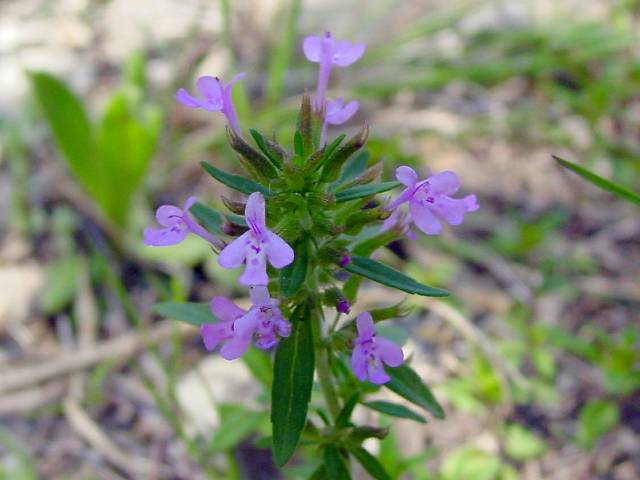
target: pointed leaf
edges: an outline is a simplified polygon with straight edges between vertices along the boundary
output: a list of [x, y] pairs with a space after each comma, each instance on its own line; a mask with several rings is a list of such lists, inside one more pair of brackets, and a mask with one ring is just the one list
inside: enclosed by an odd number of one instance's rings
[[387, 286], [413, 294], [436, 297], [444, 297], [450, 295], [447, 291], [422, 284], [394, 269], [386, 265], [371, 259], [357, 256], [352, 256], [352, 262], [344, 268], [352, 273], [365, 277]]
[[199, 326], [204, 324], [217, 322], [218, 318], [212, 314], [208, 303], [183, 303], [166, 302], [155, 304], [152, 311], [158, 315], [188, 323], [192, 325]]
[[281, 270], [279, 275], [281, 292], [286, 298], [296, 294], [305, 281], [308, 268], [308, 258], [307, 239], [304, 238], [297, 242], [294, 248], [295, 254], [293, 262]]
[[368, 473], [376, 480], [391, 480], [391, 478], [379, 460], [362, 447], [356, 446], [350, 446], [348, 449]]
[[212, 233], [220, 235], [224, 234], [222, 227], [225, 221], [224, 216], [215, 210], [197, 201], [189, 210], [190, 212], [205, 229]]
[[283, 158], [280, 158], [276, 155], [274, 150], [269, 148], [268, 144], [266, 140], [262, 134], [254, 129], [249, 130], [256, 144], [262, 152], [264, 154], [273, 162], [273, 164], [280, 168], [282, 166]]
[[202, 161], [200, 163], [204, 170], [217, 180], [222, 183], [235, 190], [248, 195], [254, 192], [260, 192], [266, 197], [270, 196], [268, 190], [263, 186], [245, 177], [228, 173], [218, 169], [206, 162]]
[[602, 177], [594, 173], [579, 165], [556, 156], [552, 157], [561, 165], [577, 174], [598, 187], [630, 202], [640, 205], [640, 194], [637, 193]]
[[338, 448], [332, 445], [327, 445], [324, 449], [324, 464], [327, 477], [332, 480], [347, 480], [351, 479], [351, 476], [343, 458]]
[[391, 377], [391, 381], [387, 382], [385, 386], [407, 400], [423, 408], [439, 419], [445, 418], [445, 412], [426, 385], [422, 381], [418, 374], [408, 365], [404, 364], [396, 368], [386, 368], [387, 374]]
[[422, 423], [427, 423], [426, 419], [403, 405], [393, 403], [384, 401], [373, 401], [362, 404], [372, 409], [393, 417], [409, 419]]
[[284, 465], [294, 453], [305, 425], [314, 372], [314, 349], [309, 318], [305, 307], [300, 315], [294, 314], [292, 331], [290, 336], [281, 340], [275, 356], [271, 419], [273, 431], [273, 452], [275, 463], [280, 466]]
[[358, 185], [336, 193], [336, 202], [339, 203], [372, 196], [396, 188], [401, 185], [400, 182], [393, 181], [376, 184]]

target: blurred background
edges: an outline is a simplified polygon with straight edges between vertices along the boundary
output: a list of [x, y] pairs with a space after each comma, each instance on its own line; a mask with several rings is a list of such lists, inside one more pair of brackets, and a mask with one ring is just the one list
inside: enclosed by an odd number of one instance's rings
[[[572, 160], [638, 192], [640, 185], [640, 1], [536, 0], [526, 1], [360, 0], [210, 0], [3, 0], [0, 9], [0, 479], [92, 479], [307, 478], [315, 466], [302, 461], [313, 454], [304, 450], [286, 471], [278, 472], [271, 462], [267, 436], [271, 434], [263, 387], [270, 383], [269, 359], [254, 352], [242, 362], [228, 362], [205, 352], [195, 328], [157, 317], [151, 310], [157, 301], [207, 301], [215, 294], [240, 295], [233, 272], [220, 270], [206, 243], [193, 237], [179, 247], [156, 249], [141, 246], [141, 233], [161, 203], [181, 205], [189, 195], [222, 209], [220, 195], [235, 196], [203, 172], [197, 162], [204, 159], [231, 172], [239, 169], [225, 141], [223, 116], [181, 108], [172, 98], [177, 87], [191, 89], [199, 74], [218, 75], [227, 80], [241, 70], [248, 75], [233, 91], [243, 125], [290, 138], [302, 91], [315, 87], [316, 67], [303, 59], [301, 37], [330, 29], [336, 38], [367, 42], [367, 55], [353, 67], [334, 70], [330, 95], [360, 100], [362, 108], [347, 130], [369, 120], [371, 161], [384, 159], [387, 179], [399, 163], [459, 173], [465, 193], [477, 193], [482, 209], [453, 231], [396, 245], [382, 258], [420, 280], [452, 291], [448, 301], [409, 297], [410, 314], [388, 327], [448, 412], [446, 420], [421, 425], [398, 419], [387, 439], [369, 444], [395, 479], [483, 480], [536, 479], [640, 479], [640, 216], [637, 209], [556, 166], [551, 154]], [[396, 303], [403, 297], [369, 284], [354, 311]], [[363, 422], [379, 422], [371, 411], [357, 413]]]

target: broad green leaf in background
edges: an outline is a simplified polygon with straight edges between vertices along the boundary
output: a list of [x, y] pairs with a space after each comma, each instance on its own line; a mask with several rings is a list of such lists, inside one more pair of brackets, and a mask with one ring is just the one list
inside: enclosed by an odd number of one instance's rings
[[624, 187], [602, 177], [594, 173], [579, 165], [556, 156], [552, 157], [561, 165], [579, 175], [591, 183], [606, 191], [607, 191], [627, 201], [640, 205], [640, 194], [634, 192]]
[[251, 347], [243, 354], [242, 359], [245, 364], [254, 377], [263, 384], [266, 388], [270, 389], [273, 381], [273, 371], [271, 359], [268, 353], [255, 347]]
[[284, 465], [294, 453], [306, 421], [308, 405], [310, 398], [314, 372], [314, 348], [309, 318], [304, 313], [308, 310], [304, 308], [301, 312], [295, 312], [292, 316], [292, 331], [290, 336], [281, 340], [275, 356], [271, 419], [273, 431], [273, 453], [276, 464], [280, 466]]
[[100, 184], [101, 176], [96, 174], [94, 151], [94, 132], [90, 119], [81, 102], [62, 81], [45, 72], [35, 72], [30, 74], [31, 85], [38, 103], [43, 111], [58, 146], [62, 152], [68, 166], [72, 173], [90, 195], [97, 199], [101, 196], [101, 190]]
[[378, 184], [360, 185], [355, 186], [336, 193], [336, 202], [339, 203], [372, 196], [381, 193], [388, 191], [401, 185], [400, 182], [394, 181], [384, 182]]
[[442, 480], [498, 480], [500, 472], [501, 464], [500, 459], [496, 456], [476, 448], [464, 447], [448, 454], [443, 463], [440, 472]]
[[541, 456], [546, 450], [546, 446], [544, 442], [534, 434], [521, 425], [517, 424], [510, 424], [506, 426], [504, 436], [504, 448], [508, 456], [517, 461], [524, 461]]
[[261, 185], [245, 177], [228, 173], [218, 169], [206, 162], [203, 161], [199, 163], [207, 173], [220, 182], [235, 190], [248, 195], [254, 192], [261, 192], [265, 197], [269, 197], [269, 192]]
[[181, 303], [165, 302], [156, 304], [153, 308], [154, 313], [158, 315], [188, 323], [197, 326], [209, 323], [214, 323], [219, 320], [212, 314], [208, 303]]
[[589, 402], [581, 409], [578, 420], [577, 441], [580, 446], [585, 449], [589, 449], [593, 448], [600, 437], [615, 427], [619, 420], [620, 414], [617, 404], [611, 401], [603, 400], [594, 400]]
[[376, 480], [391, 480], [391, 478], [377, 458], [375, 457], [365, 449], [359, 446], [351, 446], [347, 448], [352, 455], [353, 455], [367, 472]]
[[221, 452], [233, 448], [257, 429], [261, 421], [265, 420], [267, 413], [251, 410], [239, 404], [219, 405], [219, 410], [221, 421], [219, 426], [213, 434], [207, 447], [207, 452]]
[[396, 368], [385, 368], [387, 374], [391, 377], [391, 381], [387, 382], [385, 386], [404, 398], [428, 411], [438, 419], [444, 419], [446, 414], [429, 389], [422, 381], [417, 373], [407, 365], [404, 364]]
[[327, 445], [324, 449], [324, 466], [328, 478], [332, 480], [347, 480], [351, 479], [351, 475], [343, 457], [337, 447], [333, 445]]
[[386, 265], [369, 258], [353, 256], [352, 261], [345, 269], [351, 272], [390, 287], [410, 293], [425, 296], [442, 297], [450, 295], [447, 291], [418, 283], [413, 279], [394, 269]]
[[393, 417], [409, 419], [422, 423], [427, 423], [427, 420], [422, 416], [416, 413], [403, 405], [385, 401], [371, 401], [363, 404], [364, 406]]

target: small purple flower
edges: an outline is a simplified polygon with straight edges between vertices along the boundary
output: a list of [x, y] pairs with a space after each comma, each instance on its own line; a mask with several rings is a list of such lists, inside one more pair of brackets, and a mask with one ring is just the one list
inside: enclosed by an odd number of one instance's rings
[[212, 235], [190, 217], [189, 210], [196, 201], [196, 197], [190, 196], [181, 209], [172, 205], [163, 205], [158, 208], [156, 212], [156, 218], [159, 224], [165, 228], [160, 229], [150, 228], [145, 229], [143, 235], [143, 244], [150, 246], [169, 246], [177, 244], [183, 241], [190, 232], [197, 235], [219, 248], [225, 246], [221, 241]]
[[407, 187], [396, 199], [387, 206], [387, 210], [391, 210], [408, 201], [410, 218], [420, 230], [429, 235], [437, 235], [442, 231], [441, 219], [452, 225], [460, 225], [463, 221], [465, 213], [476, 211], [479, 207], [475, 195], [469, 195], [461, 199], [457, 199], [449, 197], [459, 189], [459, 180], [455, 173], [447, 171], [431, 176], [425, 180], [419, 181], [416, 172], [408, 166], [401, 166], [396, 169], [396, 178]]
[[345, 267], [352, 263], [352, 260], [350, 255], [349, 254], [345, 254], [341, 256], [338, 263], [340, 267], [344, 268]]
[[350, 306], [349, 302], [345, 299], [342, 299], [337, 302], [336, 307], [337, 312], [345, 314], [349, 314], [350, 312]]
[[401, 365], [404, 359], [402, 350], [399, 346], [384, 337], [376, 336], [374, 323], [370, 312], [362, 312], [356, 319], [358, 335], [354, 342], [354, 346], [352, 354], [352, 369], [357, 378], [362, 381], [368, 380], [375, 384], [384, 384], [390, 380], [384, 369], [383, 362], [391, 367], [397, 367]]
[[356, 44], [346, 41], [339, 41], [332, 38], [330, 32], [326, 32], [324, 36], [307, 36], [303, 42], [303, 50], [306, 57], [309, 61], [320, 64], [317, 89], [315, 101], [315, 107], [316, 111], [322, 111], [325, 105], [325, 96], [329, 81], [332, 65], [343, 67], [351, 65], [359, 59], [365, 52], [366, 47], [363, 43]]
[[291, 247], [280, 237], [267, 228], [265, 221], [265, 199], [259, 192], [254, 192], [248, 198], [245, 209], [245, 218], [250, 229], [222, 250], [219, 256], [219, 264], [226, 268], [237, 268], [246, 262], [246, 269], [239, 279], [241, 285], [267, 285], [269, 280], [266, 272], [267, 260], [277, 269], [283, 268], [291, 263], [294, 258], [294, 253]]
[[240, 308], [233, 302], [225, 297], [217, 296], [211, 300], [211, 312], [220, 318], [220, 322], [213, 324], [205, 324], [201, 326], [201, 333], [206, 349], [210, 351], [214, 350], [218, 344], [224, 343], [219, 354], [229, 361], [240, 357], [248, 348], [255, 335], [256, 339], [255, 346], [266, 351], [275, 346], [281, 337], [289, 337], [291, 330], [291, 325], [283, 316], [278, 306], [278, 302], [270, 297], [267, 287], [263, 286], [251, 286], [250, 295], [253, 305], [248, 311]]
[[178, 102], [187, 107], [192, 108], [201, 108], [208, 111], [221, 111], [226, 117], [230, 126], [237, 135], [241, 134], [236, 112], [231, 95], [231, 89], [234, 83], [242, 79], [246, 73], [239, 73], [227, 84], [223, 84], [218, 77], [204, 76], [200, 77], [197, 81], [197, 88], [203, 98], [197, 98], [188, 93], [184, 88], [180, 88], [176, 93], [175, 98]]
[[348, 121], [357, 111], [359, 107], [359, 102], [355, 101], [348, 102], [347, 104], [344, 103], [344, 99], [341, 97], [334, 101], [327, 100], [325, 116], [321, 132], [320, 141], [320, 145], [324, 145], [326, 142], [326, 138], [328, 127], [328, 125], [340, 125]]

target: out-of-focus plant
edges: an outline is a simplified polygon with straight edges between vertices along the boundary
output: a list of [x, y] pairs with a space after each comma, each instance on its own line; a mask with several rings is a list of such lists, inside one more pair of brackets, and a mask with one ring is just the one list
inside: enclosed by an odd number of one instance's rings
[[[224, 296], [214, 296], [209, 305], [194, 303], [163, 303], [156, 305], [156, 313], [199, 326], [207, 350], [220, 349], [220, 355], [227, 360], [250, 356], [244, 360], [270, 390], [271, 447], [276, 465], [285, 466], [300, 445], [313, 448], [312, 478], [350, 479], [350, 459], [356, 460], [375, 479], [391, 478], [380, 461], [361, 445], [367, 438], [385, 438], [389, 429], [355, 423], [351, 415], [358, 404], [387, 416], [426, 421], [422, 415], [402, 405], [367, 398], [384, 386], [437, 418], [444, 418], [443, 409], [417, 373], [406, 363], [401, 349], [404, 333], [377, 323], [403, 315], [401, 304], [364, 312], [341, 322], [341, 316], [349, 314], [364, 278], [410, 294], [439, 297], [449, 295], [446, 291], [425, 285], [371, 256], [384, 246], [403, 237], [416, 238], [415, 229], [432, 236], [441, 233], [444, 224], [460, 225], [466, 213], [479, 209], [474, 195], [453, 199], [460, 183], [454, 172], [441, 172], [421, 181], [414, 170], [406, 165], [396, 169], [396, 181], [380, 182], [382, 166], [362, 150], [369, 134], [366, 123], [349, 141], [344, 134], [329, 140], [329, 126], [345, 124], [357, 111], [359, 102], [327, 99], [331, 69], [350, 66], [364, 54], [365, 45], [336, 40], [329, 34], [306, 37], [302, 46], [307, 59], [320, 65], [315, 97], [304, 94], [291, 148], [250, 128], [253, 145], [247, 141], [233, 101], [232, 86], [244, 76], [240, 74], [227, 83], [215, 76], [199, 77], [195, 93], [179, 88], [175, 99], [185, 107], [222, 112], [228, 121], [227, 136], [245, 175], [231, 174], [203, 161], [201, 167], [217, 181], [247, 197], [243, 200], [222, 198], [229, 213], [218, 212], [190, 197], [183, 206], [161, 205], [155, 214], [160, 227], [145, 229], [144, 244], [159, 247], [179, 244], [193, 233], [210, 244], [223, 269], [244, 269], [237, 282], [248, 290], [251, 306], [243, 308]], [[225, 450], [249, 432], [259, 430], [263, 415], [238, 407], [224, 412], [223, 428], [210, 441], [211, 450]], [[258, 367], [252, 345], [260, 350], [275, 351], [273, 369]], [[324, 401], [310, 410], [315, 375]], [[401, 186], [405, 188], [392, 202], [382, 201], [376, 196]], [[336, 317], [331, 321], [325, 316], [328, 309], [333, 309]]]
[[116, 227], [127, 228], [134, 196], [144, 180], [149, 162], [154, 153], [161, 126], [161, 115], [158, 107], [147, 103], [144, 58], [137, 54], [130, 61], [125, 70], [123, 84], [111, 95], [98, 121], [93, 122], [81, 99], [77, 97], [63, 81], [45, 72], [33, 72], [29, 75], [35, 96], [50, 127], [62, 156], [74, 177], [86, 192], [100, 208], [107, 219]]

